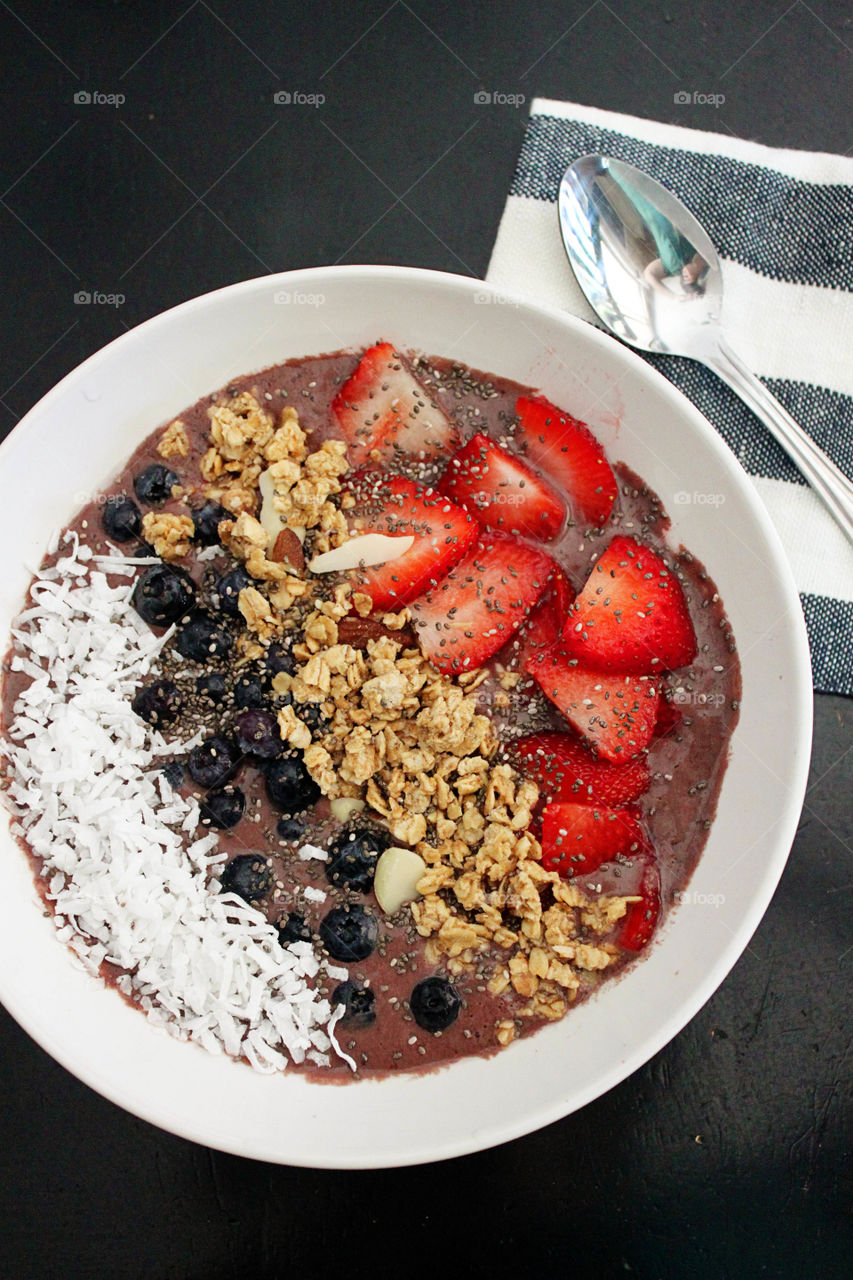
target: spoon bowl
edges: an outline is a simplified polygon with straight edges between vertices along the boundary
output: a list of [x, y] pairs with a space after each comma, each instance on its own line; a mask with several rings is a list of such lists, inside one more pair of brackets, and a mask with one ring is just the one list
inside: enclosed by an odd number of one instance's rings
[[561, 181], [558, 199], [560, 229], [569, 260], [582, 291], [604, 326], [619, 339], [642, 351], [688, 357], [700, 361], [728, 383], [780, 443], [816, 491], [847, 536], [853, 543], [853, 484], [820, 449], [729, 346], [722, 331], [723, 272], [718, 255], [705, 229], [677, 197], [646, 173], [619, 159], [592, 153], [571, 163]]
[[594, 154], [580, 158], [568, 169], [560, 186], [558, 207], [563, 238], [573, 270], [590, 304], [610, 331], [631, 345], [645, 351], [692, 356], [697, 342], [720, 322], [722, 303], [722, 272], [718, 256], [705, 230], [685, 206], [648, 175], [624, 162]]

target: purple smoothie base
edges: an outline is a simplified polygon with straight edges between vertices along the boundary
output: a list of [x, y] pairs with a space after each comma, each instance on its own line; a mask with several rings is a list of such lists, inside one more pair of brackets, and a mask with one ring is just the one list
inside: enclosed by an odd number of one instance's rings
[[[707, 839], [727, 762], [729, 741], [738, 716], [740, 670], [731, 632], [715, 588], [701, 564], [683, 550], [673, 555], [663, 540], [670, 523], [658, 498], [623, 464], [614, 465], [620, 493], [607, 528], [589, 537], [570, 526], [546, 550], [560, 563], [576, 591], [583, 584], [595, 559], [617, 532], [639, 537], [677, 566], [697, 637], [698, 656], [688, 671], [665, 682], [677, 689], [681, 722], [651, 743], [647, 755], [653, 782], [639, 803], [661, 872], [663, 916], [685, 889]], [[322, 861], [299, 861], [294, 846], [279, 840], [274, 827], [280, 814], [269, 805], [259, 771], [246, 764], [236, 779], [247, 795], [246, 813], [235, 829], [221, 833], [221, 845], [231, 855], [256, 852], [271, 859], [277, 888], [260, 907], [274, 922], [294, 909], [304, 916], [315, 935], [321, 916], [344, 901], [360, 902], [374, 912], [380, 923], [380, 946], [366, 961], [348, 966], [350, 978], [375, 990], [377, 1018], [369, 1028], [339, 1028], [340, 1045], [357, 1060], [360, 1077], [434, 1068], [466, 1055], [496, 1052], [495, 1023], [516, 1016], [524, 1001], [512, 991], [494, 997], [485, 984], [495, 964], [505, 965], [507, 954], [499, 949], [481, 954], [472, 973], [452, 978], [464, 1002], [458, 1020], [442, 1033], [425, 1033], [415, 1023], [406, 1003], [417, 980], [443, 969], [426, 963], [423, 946], [405, 906], [391, 919], [384, 917], [372, 893], [366, 897], [330, 885]], [[223, 391], [205, 397], [179, 416], [190, 434], [190, 456], [167, 460], [186, 486], [200, 489], [199, 463], [209, 444], [209, 406], [222, 398], [250, 389], [270, 413], [294, 405], [313, 449], [333, 435], [330, 402], [360, 357], [340, 353], [291, 361], [233, 381]], [[464, 440], [478, 430], [505, 440], [512, 434], [517, 396], [532, 390], [495, 376], [462, 369], [443, 360], [424, 358], [415, 371], [455, 421]], [[566, 723], [541, 695], [524, 711], [500, 712], [488, 702], [497, 685], [487, 680], [480, 695], [503, 741], [540, 729], [566, 730]], [[588, 891], [625, 894], [635, 891], [641, 868], [611, 864], [577, 882]], [[156, 449], [162, 425], [145, 440], [105, 492], [133, 494], [132, 477], [149, 462], [162, 461]], [[321, 800], [307, 815], [304, 841], [324, 847], [343, 827], [331, 817], [327, 800]], [[100, 504], [92, 501], [69, 525], [96, 551], [109, 550], [100, 522]], [[3, 723], [9, 729], [14, 703], [26, 679], [8, 670], [4, 662]], [[346, 1064], [337, 1061], [323, 1070], [309, 1063], [297, 1068], [315, 1080], [338, 1081], [354, 1078]], [[574, 1003], [579, 1004], [603, 983], [600, 974], [585, 975]], [[310, 884], [328, 894], [323, 905], [305, 900], [302, 891]], [[606, 972], [609, 980], [636, 960], [627, 952]], [[206, 568], [192, 553], [183, 562], [197, 580]], [[542, 1019], [523, 1018], [520, 1025], [525, 1036], [543, 1026]], [[40, 862], [25, 845], [44, 897]], [[170, 501], [163, 509], [186, 512], [185, 502]], [[103, 965], [102, 976], [112, 985], [118, 974]], [[495, 660], [506, 663], [512, 652], [512, 641]], [[190, 502], [197, 507], [204, 499], [199, 492]], [[186, 784], [184, 794], [204, 795]]]

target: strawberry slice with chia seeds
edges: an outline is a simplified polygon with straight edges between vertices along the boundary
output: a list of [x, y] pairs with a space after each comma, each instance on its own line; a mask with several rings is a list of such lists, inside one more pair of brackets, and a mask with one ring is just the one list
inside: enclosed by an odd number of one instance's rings
[[636, 674], [654, 674], [688, 665], [696, 655], [696, 639], [681, 584], [659, 555], [632, 538], [616, 536], [595, 564], [586, 583], [570, 611], [563, 638], [563, 646], [570, 655], [586, 665], [600, 670]]
[[520, 771], [538, 783], [541, 795], [551, 802], [572, 802], [620, 808], [639, 799], [650, 785], [650, 772], [644, 755], [622, 764], [616, 764], [597, 757], [581, 742], [567, 733], [539, 732], [521, 738], [512, 743], [511, 752]]
[[419, 641], [428, 658], [440, 670], [447, 673], [458, 673], [480, 667], [502, 648], [520, 627], [547, 587], [553, 561], [544, 553], [523, 543], [495, 534], [483, 535], [439, 585], [412, 602], [410, 606]]
[[533, 608], [512, 642], [508, 656], [513, 667], [520, 670], [526, 670], [527, 663], [549, 650], [562, 634], [570, 605], [574, 598], [574, 592], [563, 570], [556, 562], [552, 561], [548, 584], [538, 604]]
[[454, 455], [438, 485], [439, 490], [451, 499], [473, 513], [482, 526], [531, 537], [541, 541], [551, 541], [559, 534], [566, 515], [566, 504], [553, 487], [520, 459], [482, 433], [477, 433]]
[[557, 487], [569, 497], [575, 518], [579, 523], [601, 527], [609, 517], [618, 492], [617, 482], [600, 444], [586, 425], [544, 398], [520, 396], [515, 404], [519, 420], [515, 438], [532, 464], [543, 471]]
[[620, 764], [640, 754], [647, 746], [654, 732], [661, 695], [658, 683], [645, 675], [641, 676], [602, 673], [581, 666], [566, 654], [562, 642], [527, 664], [527, 670], [574, 729], [606, 760]]
[[683, 716], [681, 709], [676, 703], [662, 696], [655, 728], [655, 737], [659, 738], [674, 735], [682, 724]]
[[565, 879], [593, 872], [618, 856], [634, 857], [647, 845], [638, 813], [630, 809], [616, 809], [571, 802], [547, 803], [542, 816], [542, 866], [549, 871], [555, 871]]
[[621, 929], [616, 941], [622, 948], [632, 951], [640, 951], [648, 944], [657, 926], [661, 909], [661, 881], [659, 868], [653, 856], [649, 852], [644, 859], [643, 871], [638, 891], [639, 901], [629, 904]]
[[459, 440], [456, 429], [436, 400], [416, 379], [392, 344], [385, 341], [367, 349], [355, 371], [339, 390], [332, 403], [332, 412], [348, 445], [348, 456], [353, 467], [398, 461], [401, 465], [415, 461], [434, 465], [439, 458], [452, 452]]
[[356, 514], [348, 521], [353, 534], [376, 533], [390, 536], [413, 535], [415, 540], [409, 551], [388, 562], [356, 571], [356, 589], [370, 595], [374, 612], [396, 610], [426, 590], [437, 585], [449, 570], [460, 560], [479, 534], [480, 529], [473, 517], [440, 494], [403, 477], [374, 472], [361, 472], [346, 481], [346, 490], [356, 498]]

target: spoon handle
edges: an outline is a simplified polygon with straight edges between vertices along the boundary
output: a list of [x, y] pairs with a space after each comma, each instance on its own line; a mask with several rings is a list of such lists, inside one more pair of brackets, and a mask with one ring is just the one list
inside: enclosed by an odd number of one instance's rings
[[821, 450], [729, 346], [725, 339], [720, 336], [718, 347], [704, 356], [704, 362], [725, 381], [756, 415], [785, 450], [822, 500], [849, 540], [853, 544], [853, 483]]

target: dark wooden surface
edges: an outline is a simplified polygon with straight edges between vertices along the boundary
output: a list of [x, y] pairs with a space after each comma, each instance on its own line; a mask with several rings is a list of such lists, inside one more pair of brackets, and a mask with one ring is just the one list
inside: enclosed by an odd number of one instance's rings
[[[753, 4], [537, 3], [239, 3], [235, 0], [145, 4], [2, 0], [2, 302], [0, 306], [0, 423], [6, 431], [60, 376], [124, 329], [197, 293], [270, 270], [340, 262], [390, 262], [483, 274], [525, 126], [526, 107], [476, 105], [476, 90], [565, 98], [793, 147], [850, 151], [853, 21], [845, 0]], [[5, 1277], [260, 1277], [412, 1270], [658, 1277], [839, 1277], [851, 1274], [849, 1116], [853, 740], [849, 702], [818, 697], [812, 787], [783, 883], [749, 949], [711, 1002], [665, 1050], [627, 1081], [576, 1115], [507, 1146], [439, 1166], [359, 1175], [271, 1167], [209, 1152], [137, 1121], [89, 1091], [50, 1060], [0, 1010], [0, 1273]], [[723, 107], [676, 107], [675, 89], [726, 94]], [[276, 90], [325, 95], [322, 107], [272, 102]], [[74, 304], [80, 290], [125, 296], [121, 306]], [[125, 97], [121, 106], [73, 102], [80, 91]]]

